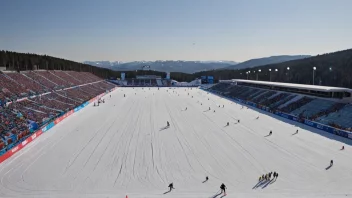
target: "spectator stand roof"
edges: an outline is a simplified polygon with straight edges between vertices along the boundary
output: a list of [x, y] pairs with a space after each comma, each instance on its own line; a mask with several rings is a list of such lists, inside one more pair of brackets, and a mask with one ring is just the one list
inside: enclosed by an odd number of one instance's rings
[[151, 75], [138, 75], [137, 74], [136, 79], [161, 79], [162, 77], [161, 76]]
[[[275, 82], [259, 81], [247, 80], [237, 79], [233, 79], [232, 82], [239, 82], [255, 84], [269, 86], [282, 87], [286, 88], [299, 89], [311, 90], [315, 91], [328, 92], [348, 92], [352, 93], [352, 89], [337, 87], [322, 86], [316, 85], [295, 84], [289, 83], [281, 83]], [[220, 81], [223, 82], [229, 82], [227, 81]]]

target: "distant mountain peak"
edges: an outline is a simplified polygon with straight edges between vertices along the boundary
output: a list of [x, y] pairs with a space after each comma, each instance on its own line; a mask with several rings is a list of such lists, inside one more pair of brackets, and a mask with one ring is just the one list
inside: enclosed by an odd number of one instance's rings
[[127, 62], [123, 63], [118, 61], [113, 62], [107, 61], [85, 61], [84, 63], [99, 67], [112, 69], [118, 71], [129, 71], [142, 69], [146, 64], [150, 66], [150, 70], [160, 71], [165, 72], [176, 72], [193, 73], [201, 71], [215, 70], [221, 68], [228, 67], [237, 63], [233, 61], [226, 61], [222, 60], [218, 61], [199, 61], [171, 60], [162, 60], [148, 61], [142, 60], [138, 61]]
[[277, 56], [273, 56], [260, 58], [251, 59], [241, 63], [224, 68], [222, 69], [239, 69], [250, 68], [264, 65], [281, 63], [284, 62], [301, 59], [307, 58], [312, 56], [308, 55], [275, 55]]

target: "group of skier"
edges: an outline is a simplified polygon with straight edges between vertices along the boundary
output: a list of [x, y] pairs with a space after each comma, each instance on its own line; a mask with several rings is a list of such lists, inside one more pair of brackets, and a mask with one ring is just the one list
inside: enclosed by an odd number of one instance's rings
[[[105, 99], [103, 99], [99, 98], [98, 101], [97, 105], [94, 101], [94, 106], [99, 106], [100, 103], [105, 103]], [[110, 97], [111, 97], [111, 96], [110, 95]]]
[[275, 172], [273, 172], [275, 173], [271, 172], [264, 175], [263, 173], [263, 175], [259, 177], [259, 182], [264, 181], [266, 181], [271, 180], [271, 179], [273, 175], [273, 179], [279, 178], [278, 177], [279, 174]]

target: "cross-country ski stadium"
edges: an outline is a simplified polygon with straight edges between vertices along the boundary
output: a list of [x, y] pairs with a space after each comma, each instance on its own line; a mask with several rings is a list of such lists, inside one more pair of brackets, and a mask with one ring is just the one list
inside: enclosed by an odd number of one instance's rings
[[[95, 107], [92, 103], [64, 120], [0, 164], [0, 197], [44, 198], [48, 197], [69, 198], [83, 197], [120, 198], [195, 198], [222, 197], [219, 187], [223, 182], [227, 187], [227, 198], [252, 197], [264, 198], [283, 197], [309, 197], [322, 198], [352, 196], [352, 161], [351, 140], [337, 136], [251, 108], [196, 88], [119, 88], [103, 97], [106, 101]], [[258, 184], [259, 176], [274, 171], [280, 174], [277, 179]], [[168, 184], [173, 182], [175, 189], [168, 193]], [[330, 160], [334, 160], [333, 166], [329, 168]], [[168, 120], [171, 127], [165, 127]], [[204, 182], [206, 175], [210, 179]], [[270, 130], [273, 134], [268, 136]], [[343, 145], [345, 150], [340, 150]]]

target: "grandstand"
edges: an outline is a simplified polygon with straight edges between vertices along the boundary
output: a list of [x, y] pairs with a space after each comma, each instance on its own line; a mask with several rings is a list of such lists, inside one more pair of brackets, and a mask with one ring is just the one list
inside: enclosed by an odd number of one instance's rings
[[110, 80], [110, 82], [112, 82], [116, 84], [121, 86], [134, 87], [142, 87], [140, 86], [147, 87], [161, 87], [170, 86], [171, 84], [171, 80], [167, 79], [163, 79], [161, 76], [149, 75], [143, 75], [139, 76], [136, 76], [136, 78], [129, 78], [122, 80]]
[[34, 121], [39, 127], [43, 126], [54, 119], [58, 117], [100, 94], [110, 90], [116, 86], [88, 72], [64, 71], [48, 71], [40, 70], [38, 71], [27, 71], [21, 72], [3, 71], [0, 75], [0, 155], [13, 147], [18, 143], [30, 135], [33, 131], [29, 130], [28, 123]]
[[305, 119], [314, 121], [340, 129], [351, 131], [352, 125], [352, 106], [347, 103], [352, 103], [352, 90], [345, 88], [330, 87], [283, 83], [268, 82], [244, 80], [235, 80], [225, 80], [211, 87], [209, 90], [228, 97], [238, 99], [253, 104], [262, 109], [266, 109], [271, 112], [283, 112], [303, 120]]

